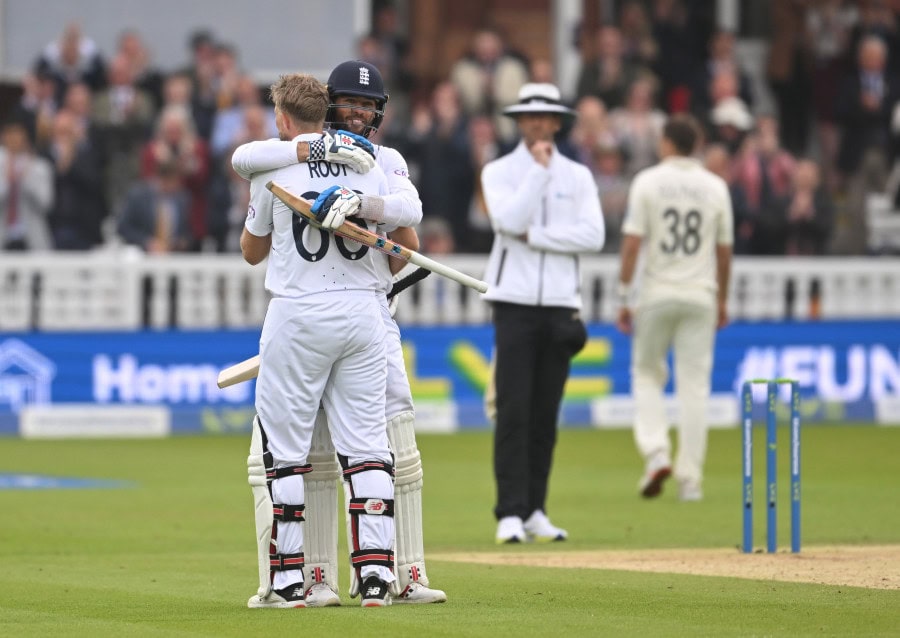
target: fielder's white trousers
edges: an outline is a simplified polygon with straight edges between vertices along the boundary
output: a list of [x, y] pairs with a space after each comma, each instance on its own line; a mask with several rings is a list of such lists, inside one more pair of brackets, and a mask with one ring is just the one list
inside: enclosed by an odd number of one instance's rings
[[667, 353], [673, 349], [678, 416], [678, 449], [673, 470], [678, 480], [702, 481], [707, 441], [707, 408], [710, 392], [713, 347], [715, 334], [716, 312], [713, 306], [674, 300], [668, 300], [637, 308], [635, 315], [632, 348], [632, 392], [636, 405], [634, 436], [639, 451], [646, 461], [659, 454], [671, 458], [671, 443], [669, 437], [669, 424], [664, 405], [664, 390], [668, 377]]

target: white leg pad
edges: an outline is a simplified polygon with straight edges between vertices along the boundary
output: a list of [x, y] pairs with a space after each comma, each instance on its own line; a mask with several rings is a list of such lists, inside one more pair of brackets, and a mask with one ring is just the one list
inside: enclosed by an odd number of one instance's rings
[[413, 412], [404, 412], [388, 421], [387, 430], [390, 444], [395, 456], [395, 510], [396, 546], [395, 550], [396, 572], [399, 588], [402, 592], [411, 582], [416, 581], [427, 587], [429, 583], [425, 569], [422, 515], [422, 499], [423, 471], [415, 437]]
[[[352, 537], [353, 546], [358, 546], [361, 551], [378, 550], [379, 555], [384, 549], [393, 552], [395, 545], [395, 528], [393, 516], [356, 513], [356, 534]], [[352, 475], [349, 482], [354, 496], [358, 498], [393, 500], [394, 494], [393, 478], [387, 473], [380, 470], [358, 472]], [[360, 572], [359, 577], [363, 582], [370, 576], [374, 575], [387, 583], [392, 594], [400, 594], [396, 586], [396, 580], [393, 562], [390, 566], [380, 565], [365, 565], [353, 570]]]
[[258, 594], [260, 598], [265, 598], [272, 589], [270, 571], [270, 550], [275, 554], [276, 548], [272, 546], [273, 504], [267, 484], [262, 435], [258, 417], [254, 417], [249, 455], [247, 460], [248, 470], [248, 482], [251, 488], [254, 505], [259, 571], [259, 585]]
[[[355, 598], [359, 594], [360, 582], [356, 571], [351, 564], [350, 575], [350, 583], [349, 594], [351, 598]], [[352, 525], [352, 519], [348, 508], [345, 506], [344, 510], [345, 516], [345, 521], [348, 545], [352, 552], [352, 540], [353, 536]], [[345, 504], [351, 502], [352, 494], [349, 482], [342, 481], [344, 492], [344, 500]]]
[[312, 466], [312, 471], [305, 476], [305, 499], [306, 511], [304, 552], [305, 556], [304, 579], [307, 587], [323, 581], [334, 591], [338, 592], [338, 505], [337, 490], [341, 475], [340, 468], [331, 439], [324, 411], [320, 409], [317, 414], [308, 461]]
[[[348, 529], [348, 542], [351, 553], [351, 577], [350, 596], [355, 597], [359, 592], [360, 582], [373, 575], [387, 583], [390, 593], [394, 595], [400, 594], [394, 568], [394, 562], [392, 558], [389, 565], [381, 563], [384, 551], [393, 554], [395, 542], [395, 530], [393, 514], [384, 514], [386, 510], [382, 507], [376, 510], [361, 512], [351, 514], [349, 508], [354, 498], [393, 501], [394, 493], [393, 477], [389, 473], [379, 468], [352, 472], [344, 482]], [[361, 554], [353, 555], [356, 548]], [[361, 563], [354, 563], [357, 559]]]

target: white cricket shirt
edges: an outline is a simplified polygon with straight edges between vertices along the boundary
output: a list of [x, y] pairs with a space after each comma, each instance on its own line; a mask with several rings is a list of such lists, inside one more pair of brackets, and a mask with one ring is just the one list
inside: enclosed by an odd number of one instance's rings
[[[265, 187], [272, 180], [292, 193], [308, 200], [314, 200], [318, 194], [333, 185], [340, 185], [365, 194], [382, 195], [389, 193], [385, 173], [377, 166], [364, 175], [357, 174], [343, 165], [321, 161], [292, 165], [254, 175], [251, 181], [250, 204], [245, 226], [249, 232], [257, 236], [272, 234], [272, 245], [268, 259], [265, 286], [274, 296], [296, 298], [315, 293], [357, 290], [388, 291], [391, 277], [386, 256], [371, 248], [311, 226], [305, 219], [295, 214]], [[303, 134], [294, 139], [292, 143], [320, 139], [320, 134]], [[375, 223], [370, 223], [368, 230], [375, 231]]]
[[717, 289], [716, 270], [716, 246], [733, 244], [733, 215], [730, 194], [726, 182], [706, 169], [695, 159], [684, 157], [671, 157], [637, 174], [630, 187], [627, 213], [623, 225], [623, 233], [643, 237], [638, 304], [645, 304], [672, 298], [692, 300], [707, 304], [714, 301]]

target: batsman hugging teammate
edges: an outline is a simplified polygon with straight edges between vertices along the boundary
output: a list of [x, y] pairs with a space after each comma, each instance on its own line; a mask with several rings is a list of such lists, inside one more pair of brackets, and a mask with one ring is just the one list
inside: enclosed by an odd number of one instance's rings
[[[390, 232], [392, 238], [415, 249], [416, 233], [410, 228], [421, 221], [422, 209], [417, 190], [409, 179], [406, 161], [395, 149], [371, 144], [366, 138], [380, 126], [388, 98], [380, 73], [373, 65], [359, 61], [347, 61], [336, 66], [328, 79], [329, 107], [325, 123], [331, 129], [318, 140], [290, 142], [273, 140], [249, 143], [238, 148], [233, 155], [233, 168], [247, 180], [256, 173], [287, 166], [325, 161], [363, 173], [376, 164], [386, 174], [389, 194], [367, 193], [360, 195], [361, 204], [356, 216], [377, 224], [380, 232]], [[381, 308], [382, 323], [386, 331], [387, 384], [385, 401], [388, 438], [395, 458], [395, 500], [397, 593], [390, 599], [396, 603], [439, 603], [447, 600], [445, 592], [430, 587], [425, 567], [422, 525], [422, 468], [414, 431], [415, 414], [403, 360], [399, 330], [386, 305]], [[339, 470], [329, 435], [330, 414], [319, 412], [309, 460], [314, 470], [306, 478], [307, 525], [305, 567], [306, 601], [307, 606], [327, 606], [339, 604], [337, 568], [337, 485]], [[355, 572], [351, 572], [351, 593], [358, 588]]]

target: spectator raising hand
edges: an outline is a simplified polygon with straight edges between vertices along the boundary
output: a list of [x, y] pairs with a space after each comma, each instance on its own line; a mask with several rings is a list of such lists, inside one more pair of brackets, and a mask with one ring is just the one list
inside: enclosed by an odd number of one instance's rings
[[827, 240], [830, 234], [835, 207], [821, 185], [819, 165], [811, 160], [802, 160], [797, 163], [794, 173], [791, 191], [783, 204], [785, 209], [784, 216], [786, 228], [786, 255], [824, 255]]

